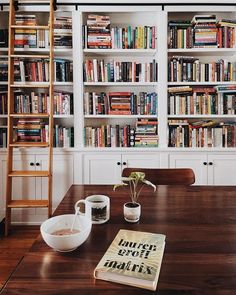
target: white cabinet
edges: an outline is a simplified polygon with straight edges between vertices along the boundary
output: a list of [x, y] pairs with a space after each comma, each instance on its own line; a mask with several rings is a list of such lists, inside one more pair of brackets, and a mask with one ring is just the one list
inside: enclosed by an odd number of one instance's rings
[[83, 155], [83, 165], [84, 173], [83, 184], [112, 184], [119, 183], [122, 172], [123, 169], [127, 167], [138, 168], [156, 168], [160, 167], [160, 154], [156, 153], [145, 154], [143, 153], [128, 153], [124, 154], [114, 153], [106, 153], [93, 154], [89, 153]]
[[236, 185], [236, 177], [235, 179], [236, 171], [236, 153], [200, 153], [187, 153], [176, 153], [170, 154], [169, 158], [170, 168], [192, 168], [195, 174], [196, 178], [195, 184], [200, 185]]
[[[52, 207], [53, 212], [64, 196], [66, 192], [73, 183], [74, 168], [73, 165], [73, 154], [54, 154], [53, 159], [53, 188]], [[48, 194], [48, 178], [34, 178], [36, 177], [20, 178], [13, 178], [13, 191], [12, 195], [14, 199], [46, 199]], [[14, 170], [48, 170], [48, 155], [44, 154], [18, 154], [14, 156]], [[12, 221], [16, 223], [38, 223], [47, 218], [47, 209], [37, 209], [33, 208], [31, 209], [22, 209], [12, 210]], [[4, 218], [5, 214], [6, 170], [6, 156], [1, 154], [0, 159], [0, 220]]]

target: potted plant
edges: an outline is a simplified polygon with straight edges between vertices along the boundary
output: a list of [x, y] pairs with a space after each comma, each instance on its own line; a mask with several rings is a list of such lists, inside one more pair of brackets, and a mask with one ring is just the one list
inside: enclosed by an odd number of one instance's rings
[[122, 186], [129, 186], [130, 190], [129, 189], [131, 200], [133, 202], [128, 202], [124, 204], [124, 217], [126, 221], [131, 222], [136, 222], [140, 219], [141, 211], [141, 206], [138, 202], [138, 199], [143, 188], [145, 184], [150, 186], [153, 187], [154, 191], [156, 191], [156, 186], [152, 183], [149, 181], [145, 179], [145, 173], [141, 172], [133, 172], [128, 176], [130, 177], [121, 177], [122, 183], [114, 186], [113, 190], [117, 190], [115, 189]]

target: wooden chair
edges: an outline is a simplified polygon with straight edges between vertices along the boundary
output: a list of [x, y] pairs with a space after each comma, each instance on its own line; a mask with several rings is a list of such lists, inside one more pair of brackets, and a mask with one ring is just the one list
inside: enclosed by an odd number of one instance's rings
[[144, 172], [145, 174], [145, 178], [153, 183], [153, 184], [158, 185], [190, 185], [194, 183], [195, 181], [195, 175], [192, 169], [186, 168], [173, 168], [167, 169], [157, 168], [159, 169], [151, 168], [153, 169], [145, 168], [125, 168], [122, 172], [122, 176], [126, 176], [125, 177], [129, 176], [131, 172], [139, 171], [140, 172]]

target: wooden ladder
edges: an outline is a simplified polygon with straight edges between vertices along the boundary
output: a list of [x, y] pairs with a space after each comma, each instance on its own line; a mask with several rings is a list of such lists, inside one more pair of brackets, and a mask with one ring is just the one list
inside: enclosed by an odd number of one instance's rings
[[[53, 92], [54, 94], [53, 85], [54, 78], [53, 51], [53, 33], [54, 13], [53, 0], [50, 0], [49, 22], [47, 26], [30, 25], [28, 26], [15, 24], [15, 15], [18, 8], [18, 1], [10, 0], [9, 17], [9, 40], [8, 63], [8, 133], [7, 137], [8, 141], [7, 152], [7, 171], [6, 194], [6, 206], [5, 229], [5, 235], [8, 235], [11, 223], [11, 210], [14, 208], [48, 208], [48, 217], [50, 217], [52, 213], [52, 170], [53, 148]], [[37, 89], [38, 87], [48, 89], [50, 109], [47, 114], [14, 114], [14, 89], [19, 88], [25, 89], [26, 88], [32, 88]], [[14, 47], [14, 33], [15, 29], [49, 29], [49, 41], [50, 43], [49, 54], [40, 55], [36, 53], [35, 56], [32, 51], [29, 55], [25, 54], [16, 54]], [[39, 83], [30, 83], [24, 82], [19, 85], [14, 80], [14, 58], [36, 58], [49, 59], [49, 82], [42, 85]], [[44, 118], [44, 120], [48, 120], [49, 129], [48, 142], [18, 142], [13, 140], [13, 131], [14, 123], [17, 118], [25, 118], [23, 119], [32, 118]], [[22, 147], [26, 148], [35, 147], [48, 149], [48, 171], [28, 171], [30, 170], [16, 171], [13, 170], [13, 156], [15, 148], [22, 148]], [[31, 199], [33, 200], [14, 200], [14, 196], [12, 196], [12, 186], [14, 177], [44, 177], [48, 178], [48, 197], [41, 200]]]

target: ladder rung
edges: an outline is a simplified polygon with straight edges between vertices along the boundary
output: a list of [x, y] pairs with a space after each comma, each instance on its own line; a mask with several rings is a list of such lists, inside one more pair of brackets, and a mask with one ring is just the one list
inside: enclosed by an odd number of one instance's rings
[[17, 147], [15, 148], [22, 147], [49, 147], [49, 143], [47, 142], [15, 142], [8, 145], [11, 147]]
[[20, 88], [18, 87], [23, 88], [49, 88], [50, 86], [51, 85], [47, 82], [19, 82], [20, 83], [15, 82], [15, 84], [11, 84], [10, 87], [15, 88]]
[[45, 29], [45, 30], [49, 29], [49, 26], [37, 25], [11, 25], [11, 28], [16, 29], [43, 29], [41, 30]]
[[51, 57], [48, 55], [31, 55], [33, 54], [28, 55], [24, 54], [23, 56], [22, 54], [20, 55], [13, 54], [9, 56], [12, 58], [35, 58], [44, 59], [48, 59]]
[[49, 118], [50, 116], [49, 114], [45, 113], [39, 113], [29, 114], [23, 113], [21, 114], [10, 114], [10, 117], [17, 118], [22, 118], [20, 117], [29, 118]]
[[12, 171], [7, 175], [10, 177], [49, 177], [49, 171], [29, 171], [25, 170], [23, 171]]
[[6, 206], [9, 208], [39, 208], [48, 207], [49, 203], [48, 200], [13, 200]]

